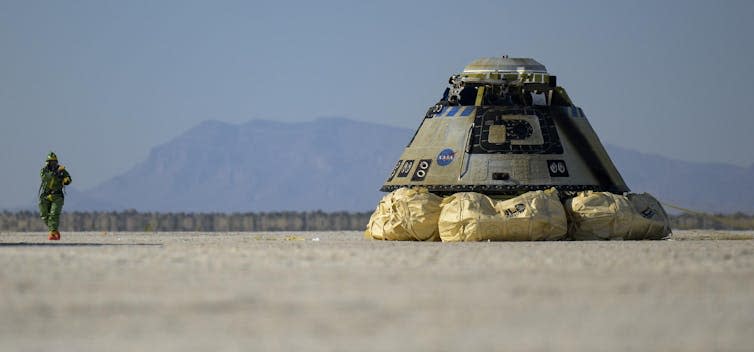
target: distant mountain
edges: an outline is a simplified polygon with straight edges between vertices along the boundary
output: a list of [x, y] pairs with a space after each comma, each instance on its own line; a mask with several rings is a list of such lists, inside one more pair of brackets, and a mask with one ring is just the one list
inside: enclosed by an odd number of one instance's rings
[[262, 120], [255, 120], [239, 125], [210, 121], [202, 123], [169, 142], [152, 149], [147, 159], [126, 172], [85, 193], [86, 198], [76, 199], [71, 196], [67, 209], [93, 210], [110, 203], [112, 211], [133, 208], [144, 211], [228, 212], [296, 210], [351, 211], [367, 211], [373, 209], [381, 196], [379, 190], [411, 136], [411, 130], [338, 118], [323, 118], [312, 122], [285, 123]]
[[[67, 199], [66, 210], [120, 210], [133, 208], [142, 211], [230, 212], [291, 210], [356, 211], [372, 211], [382, 194], [378, 190], [413, 134], [412, 130], [339, 118], [327, 118], [303, 123], [286, 123], [258, 120], [238, 125], [214, 121], [204, 122], [165, 144], [153, 148], [146, 160], [136, 165], [129, 171], [87, 191], [71, 193]], [[609, 154], [634, 192], [649, 192], [664, 202], [698, 210], [723, 213], [742, 212], [754, 213], [754, 167], [746, 168], [723, 164], [709, 164], [685, 162], [654, 155], [649, 155], [613, 146], [607, 146]]]
[[747, 168], [721, 163], [699, 163], [680, 161], [661, 156], [645, 154], [614, 146], [608, 145], [606, 149], [632, 191], [650, 193], [661, 201], [686, 208], [714, 213], [730, 213], [741, 212], [754, 214], [754, 165]]

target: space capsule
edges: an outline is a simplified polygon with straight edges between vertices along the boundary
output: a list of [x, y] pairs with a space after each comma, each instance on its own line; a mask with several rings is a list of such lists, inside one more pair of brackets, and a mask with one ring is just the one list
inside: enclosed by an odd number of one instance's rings
[[588, 190], [620, 194], [629, 190], [589, 122], [583, 110], [574, 104], [564, 89], [542, 64], [531, 58], [494, 57], [477, 59], [464, 68], [462, 72], [451, 76], [441, 99], [429, 109], [381, 189], [384, 193], [408, 186], [423, 186], [433, 193], [444, 196], [459, 192], [476, 192], [499, 198], [511, 197], [531, 191], [555, 188], [565, 194]]

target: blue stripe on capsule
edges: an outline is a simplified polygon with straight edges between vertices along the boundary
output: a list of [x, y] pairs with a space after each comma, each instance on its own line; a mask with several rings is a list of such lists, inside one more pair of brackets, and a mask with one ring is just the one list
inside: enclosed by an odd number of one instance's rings
[[475, 108], [471, 106], [468, 107], [467, 106], [461, 114], [461, 116], [468, 116], [473, 113], [473, 112]]
[[456, 106], [454, 107], [452, 107], [448, 112], [446, 116], [453, 116], [457, 113], [460, 108], [461, 107]]

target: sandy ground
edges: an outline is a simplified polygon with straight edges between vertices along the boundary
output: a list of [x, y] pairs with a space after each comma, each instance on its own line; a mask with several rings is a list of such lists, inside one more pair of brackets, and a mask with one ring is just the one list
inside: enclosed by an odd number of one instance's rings
[[751, 351], [754, 345], [754, 232], [675, 231], [675, 240], [654, 242], [426, 243], [365, 241], [359, 232], [249, 233], [64, 233], [60, 243], [48, 242], [45, 234], [0, 233], [0, 351], [405, 351]]

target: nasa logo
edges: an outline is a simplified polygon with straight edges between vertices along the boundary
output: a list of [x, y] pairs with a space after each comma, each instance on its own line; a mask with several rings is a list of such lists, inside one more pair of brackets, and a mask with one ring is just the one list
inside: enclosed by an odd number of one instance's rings
[[437, 159], [437, 164], [441, 166], [445, 166], [449, 165], [453, 161], [455, 157], [455, 153], [452, 149], [448, 148], [441, 151], [438, 155], [436, 159]]

